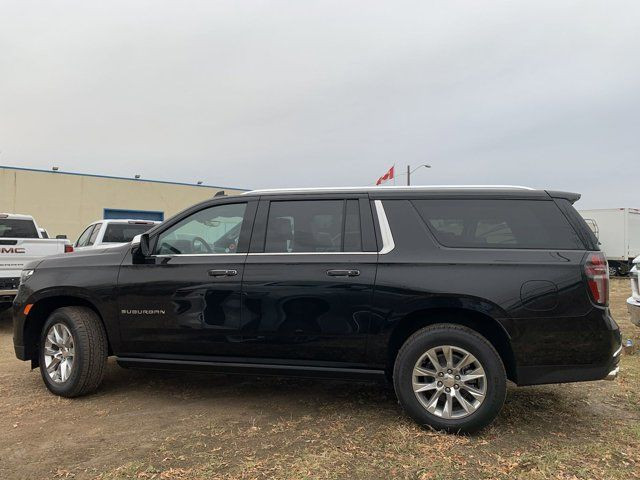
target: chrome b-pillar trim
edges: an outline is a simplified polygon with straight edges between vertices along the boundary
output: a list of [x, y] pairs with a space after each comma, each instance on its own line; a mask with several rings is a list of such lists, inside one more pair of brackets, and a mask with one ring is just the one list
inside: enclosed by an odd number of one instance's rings
[[382, 202], [381, 200], [375, 200], [374, 202], [376, 209], [377, 216], [382, 238], [382, 249], [378, 252], [383, 255], [392, 251], [395, 247], [395, 245], [393, 237]]

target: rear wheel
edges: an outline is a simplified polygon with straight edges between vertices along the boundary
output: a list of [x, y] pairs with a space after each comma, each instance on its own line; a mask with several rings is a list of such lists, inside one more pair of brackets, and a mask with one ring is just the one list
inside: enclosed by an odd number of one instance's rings
[[42, 377], [47, 387], [52, 393], [66, 397], [74, 397], [90, 393], [98, 387], [102, 380], [108, 351], [106, 334], [101, 321], [94, 311], [85, 307], [64, 307], [54, 311], [46, 321], [41, 334], [39, 363]]
[[608, 265], [608, 269], [609, 277], [613, 277], [617, 275], [618, 273], [618, 266], [612, 263], [609, 263]]
[[439, 430], [454, 432], [471, 432], [482, 428], [490, 423], [497, 415], [502, 407], [506, 393], [506, 373], [499, 355], [488, 341], [476, 332], [463, 326], [448, 324], [438, 324], [420, 330], [412, 335], [401, 348], [396, 359], [393, 378], [395, 390], [400, 402], [412, 418], [422, 425], [427, 425]]

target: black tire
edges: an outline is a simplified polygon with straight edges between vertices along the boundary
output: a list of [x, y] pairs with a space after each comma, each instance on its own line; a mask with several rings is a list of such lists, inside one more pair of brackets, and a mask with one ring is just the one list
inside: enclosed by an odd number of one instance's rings
[[630, 266], [626, 264], [619, 264], [616, 269], [618, 277], [619, 276], [624, 277], [628, 275], [630, 271]]
[[609, 264], [608, 269], [609, 277], [613, 277], [617, 276], [619, 272], [618, 267], [617, 265], [610, 263]]
[[[454, 433], [470, 433], [483, 428], [493, 421], [503, 406], [506, 394], [506, 373], [501, 358], [489, 341], [478, 333], [466, 327], [452, 324], [437, 324], [419, 330], [406, 340], [395, 359], [393, 378], [395, 391], [399, 401], [409, 415], [421, 425]], [[419, 401], [412, 384], [414, 366], [423, 355], [433, 347], [451, 346], [463, 349], [470, 353], [480, 362], [486, 377], [486, 390], [484, 399], [474, 412], [462, 418], [445, 418], [429, 412]], [[455, 404], [460, 407], [460, 403]]]
[[[65, 397], [75, 397], [87, 394], [97, 389], [103, 379], [108, 351], [107, 337], [101, 320], [93, 310], [83, 307], [74, 306], [60, 308], [54, 311], [48, 318], [44, 325], [41, 335], [39, 347], [39, 361], [41, 374], [45, 384], [52, 393]], [[44, 355], [46, 336], [52, 326], [60, 323], [67, 327], [71, 333], [74, 345], [73, 366], [68, 378], [62, 382], [57, 382], [52, 379], [47, 371]]]

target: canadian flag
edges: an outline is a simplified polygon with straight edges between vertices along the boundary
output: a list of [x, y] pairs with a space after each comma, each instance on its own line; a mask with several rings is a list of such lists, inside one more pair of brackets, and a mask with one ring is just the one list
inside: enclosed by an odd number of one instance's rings
[[377, 180], [376, 185], [380, 185], [381, 183], [385, 182], [394, 178], [394, 166], [392, 166], [386, 173]]

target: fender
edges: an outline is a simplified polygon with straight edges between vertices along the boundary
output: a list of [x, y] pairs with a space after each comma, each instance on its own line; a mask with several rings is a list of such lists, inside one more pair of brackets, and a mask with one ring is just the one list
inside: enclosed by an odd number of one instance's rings
[[394, 302], [395, 309], [386, 310], [377, 305], [373, 312], [372, 327], [376, 324], [383, 326], [382, 330], [393, 329], [401, 320], [414, 313], [425, 310], [448, 309], [465, 310], [479, 313], [492, 318], [501, 326], [508, 338], [511, 338], [514, 331], [514, 325], [509, 315], [500, 307], [494, 303], [480, 297], [453, 295], [437, 295], [420, 294], [401, 302]]
[[[58, 297], [75, 298], [79, 299], [91, 305], [97, 312], [101, 318], [108, 337], [109, 343], [115, 352], [119, 343], [119, 331], [117, 321], [117, 311], [115, 302], [109, 302], [89, 290], [83, 288], [70, 286], [56, 286], [44, 288], [35, 292], [30, 291], [26, 300], [18, 299], [14, 304], [14, 314], [23, 316], [24, 306], [31, 304], [35, 306], [46, 300]], [[26, 329], [29, 322], [29, 315], [25, 315], [23, 327], [23, 334]]]

